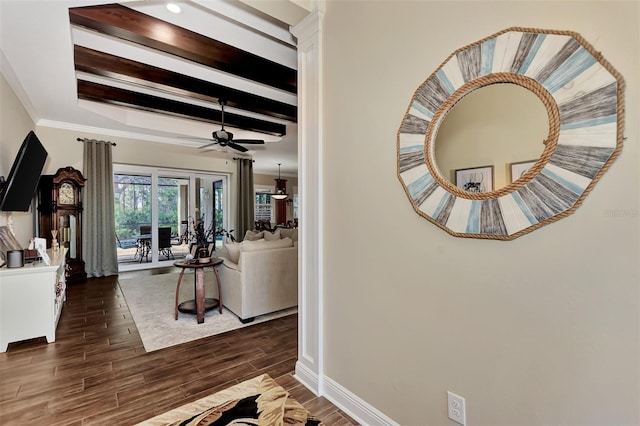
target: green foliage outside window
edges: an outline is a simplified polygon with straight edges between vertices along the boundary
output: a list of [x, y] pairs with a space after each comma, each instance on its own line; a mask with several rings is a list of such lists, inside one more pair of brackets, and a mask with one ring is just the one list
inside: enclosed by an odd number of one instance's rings
[[[150, 176], [114, 175], [114, 186], [116, 234], [120, 240], [134, 238], [140, 234], [140, 226], [151, 226], [151, 180]], [[179, 188], [176, 180], [167, 178], [158, 178], [158, 215], [159, 219], [158, 226], [162, 227], [171, 226], [173, 236], [178, 234], [179, 229], [177, 208], [179, 193]]]

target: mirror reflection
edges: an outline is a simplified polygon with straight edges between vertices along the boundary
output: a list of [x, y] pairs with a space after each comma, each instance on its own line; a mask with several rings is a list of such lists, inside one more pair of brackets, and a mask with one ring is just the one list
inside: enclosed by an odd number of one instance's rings
[[476, 168], [485, 174], [477, 174], [487, 181], [486, 168], [493, 166], [493, 183], [489, 190], [497, 190], [506, 186], [521, 176], [541, 155], [545, 149], [544, 140], [548, 137], [549, 129], [548, 115], [544, 104], [533, 92], [516, 84], [502, 83], [482, 87], [463, 97], [448, 113], [442, 121], [434, 142], [435, 162], [443, 178], [464, 190], [465, 179]]

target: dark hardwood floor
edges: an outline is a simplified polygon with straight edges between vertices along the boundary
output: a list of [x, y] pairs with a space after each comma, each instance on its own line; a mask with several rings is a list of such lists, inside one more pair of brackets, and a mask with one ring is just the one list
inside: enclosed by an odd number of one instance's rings
[[133, 424], [266, 372], [325, 425], [356, 425], [356, 422], [323, 397], [317, 397], [292, 377], [297, 354], [297, 316], [293, 315], [207, 338], [152, 352], [146, 353], [135, 325], [117, 283], [117, 277], [89, 279], [86, 283], [67, 287], [67, 298], [57, 330], [55, 342], [50, 344], [43, 338], [9, 344], [8, 352], [0, 354], [0, 424], [4, 426], [35, 424], [60, 425], [124, 425]]

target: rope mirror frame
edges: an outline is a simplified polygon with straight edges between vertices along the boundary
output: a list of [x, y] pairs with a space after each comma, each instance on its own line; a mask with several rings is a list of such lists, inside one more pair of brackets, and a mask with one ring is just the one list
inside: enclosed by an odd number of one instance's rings
[[[624, 124], [624, 79], [588, 42], [575, 32], [511, 27], [454, 51], [414, 92], [397, 134], [397, 175], [413, 208], [417, 213], [453, 236], [469, 238], [512, 240], [573, 213], [617, 157], [622, 149]], [[549, 121], [549, 131], [542, 155], [522, 177], [500, 189], [482, 193], [467, 192], [455, 186], [443, 177], [436, 165], [434, 143], [440, 126], [449, 111], [465, 96], [480, 88], [505, 83], [516, 84], [534, 93], [546, 107]]]

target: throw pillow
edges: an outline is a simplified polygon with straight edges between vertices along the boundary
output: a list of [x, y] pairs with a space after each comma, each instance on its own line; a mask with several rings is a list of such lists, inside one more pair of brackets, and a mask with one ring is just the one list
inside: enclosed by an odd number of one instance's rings
[[268, 231], [265, 231], [264, 234], [264, 239], [268, 241], [279, 240], [281, 239], [281, 230], [278, 228], [272, 233]]
[[224, 244], [224, 248], [225, 248], [229, 256], [229, 260], [237, 264], [239, 260], [241, 243], [231, 242], [227, 243], [226, 241]]
[[255, 241], [263, 238], [263, 231], [257, 231], [247, 230], [245, 234], [244, 239], [245, 240]]
[[243, 241], [240, 245], [240, 252], [260, 251], [265, 250], [283, 248], [292, 247], [293, 243], [290, 238], [286, 238], [282, 239], [269, 241], [264, 239], [256, 241]]
[[282, 238], [288, 237], [292, 239], [294, 242], [298, 241], [298, 229], [296, 228], [280, 228]]

